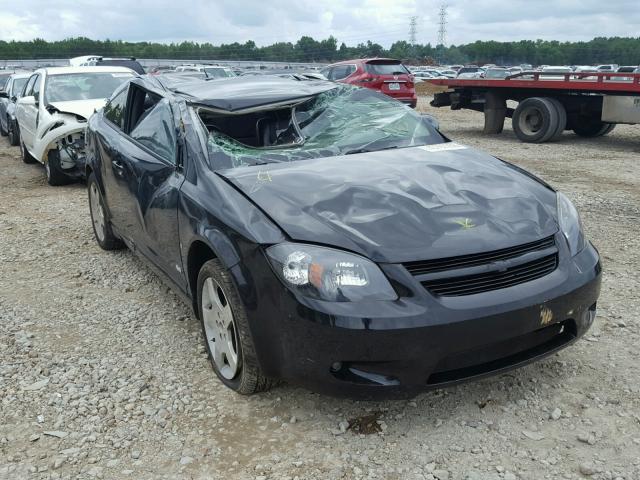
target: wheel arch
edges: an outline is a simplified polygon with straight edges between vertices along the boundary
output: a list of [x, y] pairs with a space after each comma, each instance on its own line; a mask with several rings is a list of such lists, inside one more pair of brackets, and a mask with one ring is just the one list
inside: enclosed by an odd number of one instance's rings
[[199, 312], [197, 306], [197, 282], [199, 273], [202, 267], [207, 261], [218, 258], [214, 251], [207, 243], [200, 239], [198, 239], [191, 244], [188, 251], [187, 260], [187, 271], [186, 271], [189, 289], [194, 313], [199, 319]]
[[240, 257], [237, 246], [219, 229], [201, 226], [197, 235], [193, 238], [188, 247], [186, 257], [186, 273], [189, 291], [194, 306], [194, 310], [197, 315], [197, 280], [199, 272], [203, 264], [212, 259], [219, 259], [225, 268], [229, 270], [240, 262]]

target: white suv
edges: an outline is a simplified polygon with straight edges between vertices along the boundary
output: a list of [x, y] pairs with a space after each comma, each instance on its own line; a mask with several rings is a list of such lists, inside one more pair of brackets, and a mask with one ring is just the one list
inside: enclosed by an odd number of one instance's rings
[[115, 89], [125, 81], [136, 75], [131, 69], [120, 67], [97, 67], [66, 67], [44, 68], [35, 71], [26, 84], [22, 97], [18, 99], [16, 106], [16, 114], [22, 158], [25, 163], [41, 162], [45, 165], [49, 185], [61, 185], [84, 176], [84, 132], [88, 118], [98, 109], [102, 108]]

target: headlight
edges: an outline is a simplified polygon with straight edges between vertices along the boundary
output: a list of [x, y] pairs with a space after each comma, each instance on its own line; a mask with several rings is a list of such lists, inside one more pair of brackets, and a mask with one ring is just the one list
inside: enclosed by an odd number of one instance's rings
[[322, 300], [341, 302], [355, 302], [365, 300], [396, 300], [397, 296], [386, 277], [375, 263], [363, 257], [339, 250], [303, 244], [284, 243], [271, 246], [265, 251], [276, 273], [290, 289], [306, 296]]
[[575, 207], [569, 199], [563, 193], [557, 192], [557, 204], [558, 220], [559, 226], [566, 239], [572, 256], [574, 256], [585, 248], [586, 244], [586, 239], [584, 235], [582, 223], [579, 215]]

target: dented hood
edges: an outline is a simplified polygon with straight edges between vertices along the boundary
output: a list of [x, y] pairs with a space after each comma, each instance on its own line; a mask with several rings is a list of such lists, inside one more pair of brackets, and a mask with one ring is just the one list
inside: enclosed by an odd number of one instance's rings
[[324, 244], [359, 252], [378, 262], [399, 262], [447, 257], [505, 248], [537, 240], [555, 233], [558, 229], [555, 217], [556, 197], [551, 189], [508, 164], [486, 154], [453, 143], [435, 145], [233, 169], [218, 172], [244, 193], [270, 216], [293, 240]]
[[89, 100], [81, 100], [58, 102], [49, 102], [49, 104], [62, 113], [68, 113], [80, 116], [87, 119], [98, 109], [103, 108], [106, 103], [106, 99], [91, 99]]

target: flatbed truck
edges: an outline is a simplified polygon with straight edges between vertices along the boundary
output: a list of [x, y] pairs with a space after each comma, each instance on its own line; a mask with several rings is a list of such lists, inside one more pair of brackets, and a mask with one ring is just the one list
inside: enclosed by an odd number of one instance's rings
[[[596, 137], [607, 134], [618, 124], [640, 124], [640, 73], [552, 72], [529, 71], [516, 74], [503, 79], [428, 79], [431, 84], [447, 87], [447, 91], [435, 94], [431, 104], [434, 108], [450, 106], [452, 110], [469, 109], [484, 113], [484, 133], [497, 134], [502, 132], [506, 118], [511, 118], [514, 132], [522, 142], [539, 143], [558, 140], [566, 129], [584, 137]], [[519, 102], [515, 108], [507, 106], [509, 101]]]

